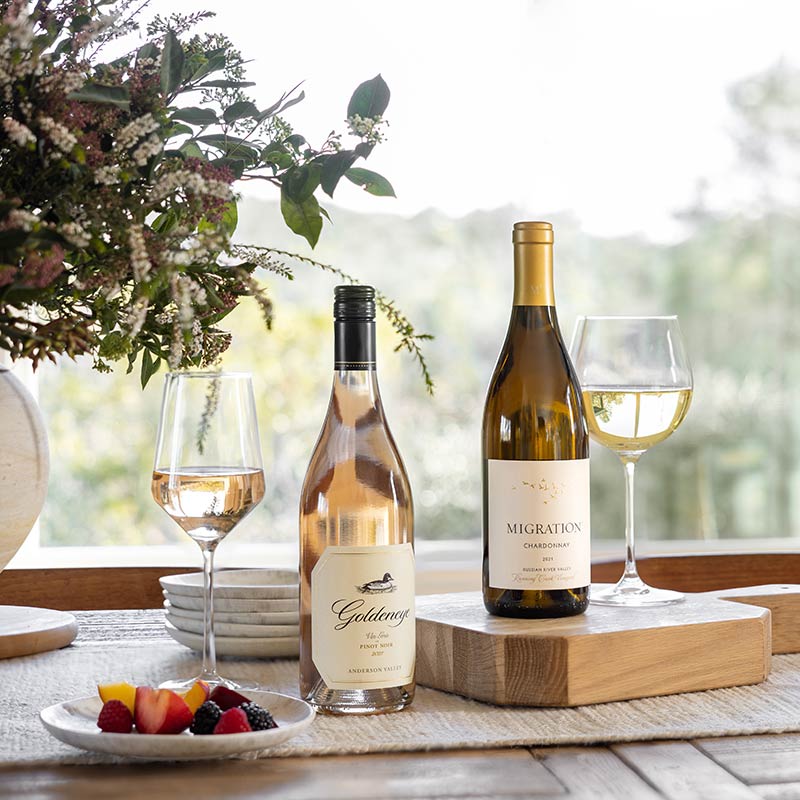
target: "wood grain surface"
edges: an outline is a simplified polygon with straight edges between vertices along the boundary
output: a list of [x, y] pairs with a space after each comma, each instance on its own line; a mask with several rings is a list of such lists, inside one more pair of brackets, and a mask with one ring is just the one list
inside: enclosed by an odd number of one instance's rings
[[[765, 608], [702, 594], [688, 595], [684, 602], [671, 606], [623, 609], [607, 606], [591, 606], [584, 615], [553, 620], [521, 620], [491, 616], [485, 611], [479, 592], [425, 596], [417, 600], [417, 680], [420, 684], [501, 705], [571, 706], [756, 683], [767, 678], [771, 657], [770, 615]], [[796, 587], [775, 599], [794, 603], [800, 587]]]

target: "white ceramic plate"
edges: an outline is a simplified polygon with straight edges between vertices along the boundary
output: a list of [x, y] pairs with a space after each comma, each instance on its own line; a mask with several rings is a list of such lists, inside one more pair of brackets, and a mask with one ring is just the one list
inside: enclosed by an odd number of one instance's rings
[[[293, 603], [296, 610], [283, 612], [244, 612], [240, 613], [222, 612], [215, 607], [215, 619], [217, 623], [221, 622], [245, 625], [292, 625], [297, 626], [299, 622], [299, 614], [297, 610], [297, 603]], [[188, 619], [203, 622], [203, 610], [184, 609], [173, 604], [169, 600], [165, 600], [164, 607], [167, 613], [180, 619]]]
[[104, 733], [97, 728], [96, 721], [102, 706], [101, 698], [94, 696], [65, 702], [48, 707], [40, 712], [40, 719], [47, 730], [57, 739], [67, 744], [86, 750], [154, 760], [180, 760], [213, 759], [274, 747], [302, 733], [313, 721], [315, 712], [306, 702], [279, 693], [247, 691], [248, 697], [270, 711], [278, 725], [275, 729], [248, 733], [196, 736], [187, 732], [171, 735]]
[[[298, 612], [298, 599], [254, 600], [218, 598], [215, 591], [214, 603], [215, 611], [221, 611], [225, 613], [267, 613]], [[187, 595], [175, 594], [169, 591], [163, 591], [164, 597], [174, 606], [188, 610], [203, 611], [203, 598]]]
[[[214, 598], [258, 600], [287, 599], [299, 597], [299, 580], [298, 573], [290, 570], [276, 569], [243, 569], [239, 570], [224, 570], [214, 573]], [[202, 598], [203, 588], [203, 575], [199, 572], [163, 577], [159, 580], [163, 588], [176, 595], [185, 595]]]
[[[250, 657], [259, 658], [297, 657], [299, 653], [299, 637], [268, 637], [264, 638], [215, 636], [216, 652], [218, 656]], [[164, 626], [171, 637], [180, 643], [198, 652], [202, 652], [203, 636], [178, 629], [167, 621]]]
[[[299, 625], [278, 625], [236, 624], [217, 621], [215, 614], [215, 624], [214, 628], [216, 636], [254, 638], [269, 638], [273, 637], [292, 638], [299, 638]], [[166, 618], [174, 627], [185, 632], [198, 634], [202, 635], [204, 630], [203, 620], [191, 619], [180, 617], [167, 613]]]

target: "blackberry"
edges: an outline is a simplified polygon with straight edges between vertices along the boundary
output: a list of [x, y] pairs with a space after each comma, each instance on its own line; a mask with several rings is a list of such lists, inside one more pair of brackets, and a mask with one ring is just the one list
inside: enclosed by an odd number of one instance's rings
[[220, 707], [213, 701], [206, 701], [196, 710], [190, 730], [193, 734], [200, 735], [208, 735], [213, 734], [216, 725], [222, 715]]
[[263, 708], [254, 702], [248, 702], [239, 706], [245, 713], [249, 723], [253, 731], [259, 731], [271, 729], [279, 727], [268, 710]]

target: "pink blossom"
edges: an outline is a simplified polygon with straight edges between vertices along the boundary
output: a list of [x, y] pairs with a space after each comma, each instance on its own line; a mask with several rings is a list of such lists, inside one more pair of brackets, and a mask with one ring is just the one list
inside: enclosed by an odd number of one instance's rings
[[21, 270], [22, 285], [29, 288], [46, 288], [64, 269], [64, 250], [60, 245], [54, 244], [50, 250], [44, 253], [36, 251], [27, 254]]

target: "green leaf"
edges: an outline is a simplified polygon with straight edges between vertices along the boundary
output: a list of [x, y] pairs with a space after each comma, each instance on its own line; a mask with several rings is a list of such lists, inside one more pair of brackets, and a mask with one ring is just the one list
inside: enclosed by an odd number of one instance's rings
[[188, 107], [175, 110], [170, 119], [186, 122], [195, 125], [200, 125], [204, 126], [214, 124], [218, 121], [216, 113], [210, 108]]
[[198, 85], [201, 88], [230, 88], [234, 89], [250, 87], [256, 85], [256, 82], [246, 81], [241, 81], [222, 79], [217, 80], [212, 80], [204, 82]]
[[180, 43], [173, 31], [168, 30], [165, 37], [161, 63], [160, 78], [162, 93], [166, 96], [171, 95], [179, 86], [181, 82], [184, 59], [184, 53]]
[[226, 123], [230, 123], [243, 118], [255, 118], [259, 116], [259, 112], [255, 104], [249, 101], [241, 101], [233, 104], [224, 110], [223, 117]]
[[205, 155], [195, 141], [186, 141], [180, 148], [180, 150], [185, 156], [204, 159]]
[[211, 162], [216, 166], [223, 166], [227, 167], [232, 171], [235, 178], [237, 179], [241, 178], [248, 164], [248, 160], [241, 158], [222, 157], [222, 158], [215, 159]]
[[387, 179], [378, 173], [362, 168], [351, 168], [345, 174], [348, 179], [355, 184], [362, 187], [365, 191], [373, 195], [380, 196], [387, 196], [396, 197], [393, 187]]
[[[259, 122], [277, 113], [282, 112], [302, 101], [305, 97], [304, 90], [294, 97], [290, 95], [301, 85], [299, 84], [284, 95], [274, 104], [261, 112], [258, 117]], [[292, 99], [287, 100], [288, 96]]]
[[322, 227], [322, 218], [316, 198], [312, 195], [302, 203], [297, 203], [286, 194], [285, 187], [282, 187], [281, 198], [281, 212], [288, 227], [295, 233], [306, 238], [312, 248], [317, 244]]
[[375, 78], [362, 83], [357, 87], [350, 100], [347, 111], [347, 118], [357, 115], [363, 118], [373, 118], [383, 115], [388, 105], [390, 98], [390, 89], [379, 73]]
[[283, 179], [283, 189], [290, 198], [296, 202], [301, 204], [311, 196], [320, 184], [321, 168], [320, 164], [310, 164], [298, 167], [294, 167], [288, 170]]
[[192, 74], [190, 81], [194, 82], [207, 75], [225, 68], [227, 61], [224, 48], [206, 52], [207, 61]]
[[151, 354], [147, 349], [143, 349], [142, 353], [141, 376], [141, 384], [143, 389], [145, 388], [150, 379], [159, 369], [161, 362], [161, 358], [153, 359]]
[[233, 236], [238, 224], [238, 208], [235, 200], [231, 200], [226, 203], [221, 220], [223, 226], [229, 236]]
[[287, 137], [284, 140], [285, 143], [292, 147], [295, 151], [299, 151], [301, 146], [306, 143], [306, 138], [299, 134], [292, 134]]
[[81, 89], [67, 94], [68, 99], [80, 101], [114, 105], [127, 111], [130, 109], [130, 102], [129, 93], [127, 87], [117, 86], [109, 86], [91, 82], [87, 82]]
[[342, 150], [327, 157], [323, 165], [321, 175], [321, 185], [324, 192], [332, 198], [335, 189], [340, 179], [352, 165], [358, 157], [355, 152], [347, 150]]
[[159, 52], [158, 47], [154, 43], [150, 42], [139, 48], [137, 52], [137, 59], [149, 58], [152, 59], [157, 59]]
[[164, 133], [165, 138], [168, 139], [181, 135], [194, 135], [194, 130], [186, 125], [178, 123], [170, 126]]

